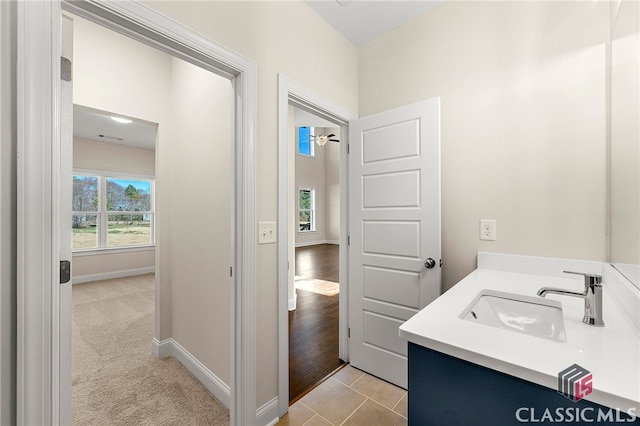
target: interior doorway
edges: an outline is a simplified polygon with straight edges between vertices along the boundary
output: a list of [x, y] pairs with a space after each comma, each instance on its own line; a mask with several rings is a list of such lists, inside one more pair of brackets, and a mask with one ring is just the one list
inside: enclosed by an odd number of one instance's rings
[[70, 303], [69, 285], [62, 285], [64, 274], [51, 274], [62, 260], [59, 242], [59, 226], [71, 216], [71, 203], [66, 203], [60, 194], [69, 186], [59, 158], [70, 156], [70, 150], [61, 149], [61, 128], [66, 125], [61, 119], [60, 60], [61, 8], [100, 23], [107, 27], [175, 55], [226, 78], [232, 83], [234, 94], [233, 145], [231, 159], [234, 175], [233, 224], [233, 282], [230, 299], [232, 316], [229, 336], [231, 351], [230, 392], [231, 424], [256, 423], [255, 394], [255, 260], [256, 235], [241, 224], [255, 223], [255, 148], [257, 93], [257, 68], [255, 63], [167, 18], [145, 5], [130, 0], [115, 4], [80, 2], [37, 2], [21, 5], [17, 13], [17, 41], [22, 53], [18, 66], [18, 87], [29, 89], [17, 94], [17, 103], [21, 105], [18, 123], [18, 148], [38, 155], [25, 156], [23, 173], [18, 177], [18, 186], [30, 182], [29, 196], [18, 200], [18, 211], [31, 211], [34, 219], [44, 226], [31, 229], [18, 221], [19, 252], [26, 254], [18, 260], [19, 310], [17, 340], [26, 344], [18, 345], [17, 355], [18, 361], [17, 386], [22, 389], [17, 398], [17, 423], [44, 424], [69, 423], [70, 394], [67, 381], [71, 371], [65, 360], [70, 359], [69, 329], [71, 320], [64, 315]]
[[339, 304], [340, 282], [339, 278], [340, 228], [340, 129], [332, 123], [291, 105], [289, 117], [293, 119], [289, 126], [294, 128], [291, 148], [295, 151], [290, 166], [292, 178], [289, 183], [293, 207], [287, 225], [293, 238], [289, 249], [294, 253], [293, 272], [294, 279], [293, 290], [289, 295], [289, 402], [294, 403], [338, 369], [344, 362], [339, 355]]
[[[157, 372], [180, 375], [181, 369], [167, 370], [168, 364], [148, 357], [152, 339], [176, 342], [166, 355], [172, 355], [190, 370], [196, 369], [221, 383], [220, 387], [201, 379], [200, 389], [190, 386], [181, 393], [196, 391], [217, 397], [219, 406], [229, 405], [231, 322], [229, 266], [233, 264], [232, 186], [233, 92], [230, 80], [160, 50], [69, 13], [73, 21], [74, 114], [73, 119], [73, 267], [75, 283], [72, 292], [72, 422], [85, 425], [103, 417], [126, 422], [152, 421], [152, 415], [168, 415], [177, 408], [166, 404], [151, 414], [143, 408], [170, 395], [168, 388], [151, 383]], [[193, 409], [183, 417], [206, 423], [228, 421], [228, 413], [216, 408], [221, 417], [202, 419]], [[162, 272], [140, 280], [125, 280], [119, 277], [137, 275], [147, 269]], [[168, 305], [161, 288], [174, 287], [179, 282], [181, 291], [172, 294]], [[179, 354], [187, 353], [198, 362], [186, 362]], [[156, 251], [171, 250], [172, 256], [155, 256]], [[196, 334], [190, 331], [204, 324], [206, 331]], [[167, 317], [171, 322], [171, 333], [166, 332]]]
[[[295, 286], [294, 266], [295, 262], [295, 227], [300, 225], [299, 220], [292, 216], [297, 212], [295, 195], [298, 190], [295, 186], [293, 159], [295, 155], [295, 108], [332, 123], [328, 125], [339, 130], [339, 164], [337, 172], [340, 188], [347, 188], [348, 122], [357, 117], [354, 113], [330, 100], [305, 88], [280, 74], [279, 79], [278, 112], [279, 144], [278, 153], [279, 160], [278, 181], [278, 224], [278, 265], [279, 286], [278, 307], [278, 332], [279, 364], [278, 414], [282, 417], [288, 410], [290, 398], [289, 361], [289, 310], [292, 306], [292, 302]], [[340, 226], [338, 237], [339, 250], [338, 261], [339, 266], [338, 281], [340, 283], [338, 315], [338, 359], [348, 363], [347, 326], [347, 253], [347, 226]], [[348, 223], [346, 190], [341, 190], [340, 194], [339, 223], [344, 224]]]

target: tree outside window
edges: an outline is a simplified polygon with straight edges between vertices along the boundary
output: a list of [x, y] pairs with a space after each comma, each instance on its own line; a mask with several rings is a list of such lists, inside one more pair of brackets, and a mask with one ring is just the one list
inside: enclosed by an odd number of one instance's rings
[[72, 244], [74, 249], [79, 248], [94, 248], [98, 247], [97, 232], [99, 196], [98, 195], [98, 178], [90, 176], [73, 176], [72, 203], [72, 209], [73, 213], [72, 218]]

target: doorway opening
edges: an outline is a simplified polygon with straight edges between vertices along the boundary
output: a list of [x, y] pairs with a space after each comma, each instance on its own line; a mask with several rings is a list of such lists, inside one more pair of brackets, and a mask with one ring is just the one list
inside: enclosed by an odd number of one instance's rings
[[288, 125], [293, 127], [293, 160], [290, 168], [292, 175], [289, 184], [293, 206], [287, 228], [292, 228], [294, 257], [293, 268], [294, 281], [293, 292], [289, 294], [289, 401], [291, 405], [320, 383], [344, 363], [339, 357], [339, 272], [340, 234], [340, 129], [332, 123], [291, 105], [290, 117], [294, 121]]
[[[181, 416], [202, 423], [228, 422], [231, 339], [230, 277], [228, 271], [233, 262], [232, 202], [233, 92], [230, 80], [70, 13], [73, 24], [74, 111], [73, 122], [73, 246], [74, 284], [72, 291], [72, 421], [81, 424], [110, 419], [136, 423], [163, 419], [191, 405], [177, 403], [176, 397], [182, 395], [208, 409], [190, 409]], [[157, 356], [171, 355], [201, 380], [199, 384], [177, 362], [149, 357], [152, 340], [166, 342], [169, 349]], [[180, 377], [180, 391], [161, 384], [169, 376]], [[149, 413], [144, 407], [168, 398], [170, 402]], [[172, 291], [169, 305], [165, 289], [179, 286], [180, 292]], [[156, 256], [156, 252], [171, 251], [171, 256]], [[140, 276], [149, 269], [160, 274]], [[165, 329], [170, 320], [171, 334]], [[214, 379], [204, 381], [201, 374]]]
[[[295, 177], [296, 110], [326, 121], [315, 131], [310, 133], [317, 137], [333, 133], [340, 134], [339, 143], [327, 142], [336, 145], [338, 149], [337, 155], [339, 160], [332, 177], [337, 173], [339, 188], [339, 207], [336, 213], [339, 218], [336, 223], [340, 224], [337, 234], [339, 247], [337, 280], [340, 284], [337, 309], [338, 321], [338, 357], [335, 363], [348, 362], [347, 331], [347, 228], [347, 181], [348, 123], [357, 116], [347, 109], [279, 74], [278, 117], [279, 140], [278, 148], [279, 167], [278, 172], [278, 221], [281, 225], [278, 229], [278, 262], [279, 290], [278, 303], [279, 367], [278, 412], [281, 417], [288, 411], [290, 399], [290, 379], [289, 375], [290, 337], [289, 328], [290, 308], [294, 307], [295, 279], [296, 236], [299, 230], [307, 231], [311, 229], [304, 212], [300, 213], [299, 198], [299, 191], [314, 190], [313, 185], [302, 185], [298, 189]], [[301, 210], [306, 210], [309, 205], [303, 205]]]

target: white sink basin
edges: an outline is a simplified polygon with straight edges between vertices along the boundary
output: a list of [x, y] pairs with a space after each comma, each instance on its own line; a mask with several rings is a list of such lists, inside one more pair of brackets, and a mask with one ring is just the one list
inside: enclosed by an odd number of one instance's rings
[[566, 337], [561, 302], [553, 300], [549, 300], [538, 297], [515, 294], [485, 289], [481, 291], [459, 317], [464, 320], [538, 337], [558, 342], [566, 342]]

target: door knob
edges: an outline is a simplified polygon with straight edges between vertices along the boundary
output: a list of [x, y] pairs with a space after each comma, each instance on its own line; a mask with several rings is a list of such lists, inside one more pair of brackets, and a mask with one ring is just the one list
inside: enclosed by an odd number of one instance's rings
[[427, 258], [424, 263], [425, 267], [428, 269], [434, 268], [436, 264], [436, 261], [432, 258]]

